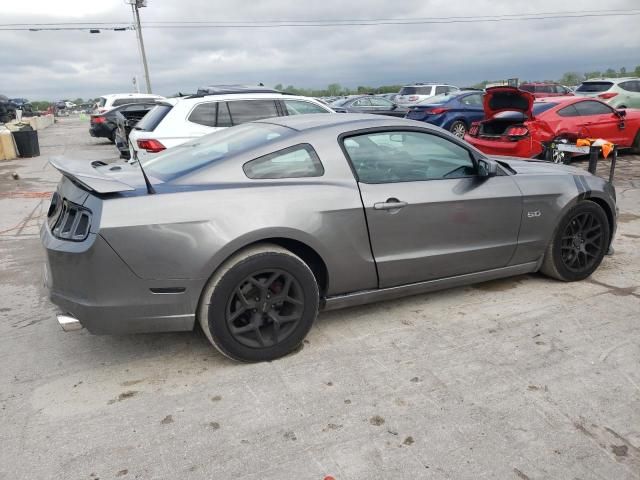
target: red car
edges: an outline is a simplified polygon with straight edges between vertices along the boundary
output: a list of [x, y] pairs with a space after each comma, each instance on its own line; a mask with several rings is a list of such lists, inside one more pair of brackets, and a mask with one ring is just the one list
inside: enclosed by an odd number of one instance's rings
[[473, 123], [464, 139], [483, 152], [489, 154], [532, 158], [536, 157], [543, 158], [549, 144], [562, 138], [573, 142], [578, 138], [600, 138], [617, 144], [619, 148], [632, 148], [635, 153], [640, 153], [640, 109], [615, 110], [608, 105], [596, 99], [584, 97], [551, 97], [536, 101], [531, 93], [512, 87], [494, 87], [486, 90], [483, 101], [486, 120]]
[[560, 96], [570, 96], [574, 95], [572, 91], [566, 87], [555, 83], [534, 82], [530, 83], [524, 83], [519, 86], [520, 89], [527, 91], [533, 94], [535, 98], [540, 98]]

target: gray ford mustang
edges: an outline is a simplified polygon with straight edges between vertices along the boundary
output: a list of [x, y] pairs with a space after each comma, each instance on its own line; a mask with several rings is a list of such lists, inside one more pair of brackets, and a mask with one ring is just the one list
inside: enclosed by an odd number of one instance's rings
[[172, 149], [142, 165], [52, 161], [63, 174], [40, 234], [46, 251], [45, 279], [52, 301], [62, 309], [58, 319], [65, 330], [86, 327], [90, 332], [107, 334], [191, 330], [198, 321], [211, 343], [228, 357], [246, 362], [274, 359], [295, 350], [307, 334], [320, 310], [333, 309], [537, 271], [563, 281], [583, 280], [597, 268], [610, 246], [616, 227], [615, 190], [611, 184], [580, 169], [542, 162], [487, 156], [447, 132], [420, 122], [378, 116], [345, 114], [296, 116], [262, 120], [211, 134]]

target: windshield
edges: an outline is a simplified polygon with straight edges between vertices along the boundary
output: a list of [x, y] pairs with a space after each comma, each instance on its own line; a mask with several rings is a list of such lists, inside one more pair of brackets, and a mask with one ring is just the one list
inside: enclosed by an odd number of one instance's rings
[[612, 82], [608, 82], [602, 81], [604, 82], [585, 82], [580, 85], [576, 90], [578, 92], [592, 92], [594, 93], [603, 92], [609, 89], [613, 84]]
[[166, 152], [143, 163], [144, 169], [152, 176], [167, 181], [174, 179], [201, 167], [223, 160], [237, 154], [282, 138], [293, 131], [281, 126], [270, 124], [248, 123], [226, 129], [195, 139], [171, 149]]
[[533, 108], [532, 111], [534, 115], [538, 115], [548, 110], [557, 105], [557, 103], [545, 102], [534, 102]]

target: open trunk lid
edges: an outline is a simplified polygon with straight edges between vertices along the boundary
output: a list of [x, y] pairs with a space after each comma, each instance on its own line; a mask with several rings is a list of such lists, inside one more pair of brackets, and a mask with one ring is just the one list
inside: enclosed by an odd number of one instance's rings
[[483, 106], [487, 120], [493, 119], [498, 114], [502, 112], [520, 112], [525, 115], [527, 119], [534, 119], [532, 110], [535, 97], [529, 92], [521, 90], [515, 87], [501, 86], [487, 88], [483, 100]]
[[107, 164], [101, 161], [91, 162], [84, 160], [71, 160], [67, 159], [63, 160], [57, 157], [50, 159], [51, 165], [59, 171], [66, 177], [74, 183], [85, 190], [101, 194], [105, 194], [132, 191], [146, 188], [142, 173], [138, 165], [132, 165], [127, 163]]

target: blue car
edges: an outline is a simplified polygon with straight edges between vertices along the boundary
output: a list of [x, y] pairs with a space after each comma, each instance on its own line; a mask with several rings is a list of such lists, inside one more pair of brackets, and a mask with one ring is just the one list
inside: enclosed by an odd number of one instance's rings
[[484, 92], [478, 90], [456, 91], [445, 94], [437, 95], [426, 100], [417, 105], [411, 107], [405, 118], [427, 122], [445, 129], [451, 132], [458, 137], [463, 138], [473, 122], [483, 120], [485, 115], [482, 100]]

